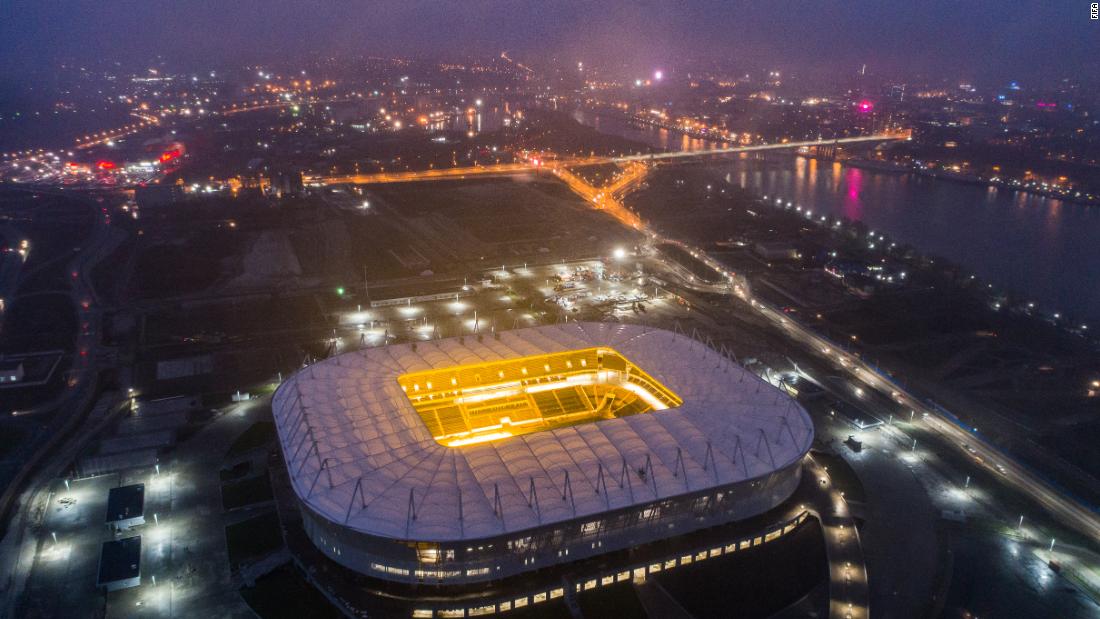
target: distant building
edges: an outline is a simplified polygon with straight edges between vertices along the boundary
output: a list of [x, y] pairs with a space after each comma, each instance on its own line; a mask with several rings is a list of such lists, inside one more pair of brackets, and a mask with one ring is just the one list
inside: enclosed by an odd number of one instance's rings
[[144, 484], [135, 484], [131, 485], [113, 488], [109, 491], [107, 511], [105, 523], [114, 530], [125, 530], [144, 523]]
[[105, 542], [102, 547], [97, 580], [97, 586], [112, 591], [128, 588], [140, 585], [141, 535], [128, 538]]
[[21, 382], [25, 376], [25, 371], [22, 361], [6, 361], [0, 360], [0, 384], [9, 384]]
[[895, 266], [881, 263], [871, 263], [855, 260], [839, 260], [831, 262], [823, 268], [825, 272], [835, 277], [851, 292], [863, 298], [867, 298], [883, 288], [903, 285], [907, 279], [907, 272]]
[[852, 276], [867, 276], [869, 273], [869, 266], [866, 262], [851, 260], [839, 260], [837, 261], [831, 261], [825, 268], [826, 272], [840, 279]]
[[155, 208], [167, 206], [184, 201], [184, 196], [183, 187], [175, 184], [168, 185], [152, 185], [137, 187], [135, 190], [135, 201], [140, 209]]
[[771, 261], [780, 260], [797, 260], [801, 258], [801, 254], [796, 247], [789, 243], [780, 241], [772, 241], [768, 242], [756, 242], [753, 247], [753, 252], [763, 259]]
[[271, 191], [279, 198], [300, 195], [304, 190], [303, 174], [299, 171], [292, 171], [284, 170], [271, 173]]

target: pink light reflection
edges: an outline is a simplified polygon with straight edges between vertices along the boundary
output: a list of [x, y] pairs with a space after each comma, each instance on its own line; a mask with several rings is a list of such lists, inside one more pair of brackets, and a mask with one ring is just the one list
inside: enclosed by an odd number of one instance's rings
[[862, 220], [862, 215], [863, 205], [860, 196], [863, 181], [861, 169], [856, 168], [850, 168], [846, 175], [847, 193], [844, 203], [844, 214], [847, 219], [854, 221]]

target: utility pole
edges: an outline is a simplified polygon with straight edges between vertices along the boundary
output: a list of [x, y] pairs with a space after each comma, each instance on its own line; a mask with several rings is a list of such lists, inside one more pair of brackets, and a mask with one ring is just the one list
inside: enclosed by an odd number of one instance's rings
[[363, 275], [364, 285], [365, 297], [368, 303], [370, 302], [369, 289], [369, 283], [367, 275], [367, 268], [365, 264], [363, 267]]

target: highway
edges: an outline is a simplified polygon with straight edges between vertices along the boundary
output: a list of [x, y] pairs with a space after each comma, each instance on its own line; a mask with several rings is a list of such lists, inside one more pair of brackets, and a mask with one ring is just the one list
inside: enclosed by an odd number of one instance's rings
[[78, 150], [106, 144], [111, 142], [137, 133], [148, 127], [159, 125], [162, 120], [154, 114], [131, 112], [131, 116], [139, 118], [141, 122], [99, 132], [76, 141], [74, 148]]
[[[546, 161], [536, 160], [525, 162], [479, 166], [470, 166], [412, 171], [340, 175], [307, 178], [305, 182], [326, 185], [351, 184], [371, 184], [461, 179], [476, 176], [501, 176], [536, 172], [544, 166], [556, 171], [566, 171], [566, 168], [610, 163], [623, 164], [677, 160], [762, 151], [808, 148], [820, 146], [910, 139], [907, 133], [886, 133], [835, 139], [742, 146], [690, 151], [677, 151], [618, 157], [595, 157], [573, 158]], [[611, 188], [614, 193], [626, 188]]]
[[[971, 459], [975, 455], [981, 458], [980, 465], [997, 475], [1006, 483], [1032, 499], [1063, 524], [1084, 534], [1094, 540], [1100, 541], [1100, 516], [1060, 492], [1036, 474], [1005, 455], [996, 448], [984, 442], [976, 429], [968, 431], [896, 384], [886, 379], [859, 358], [843, 350], [839, 350], [831, 343], [793, 320], [786, 314], [751, 296], [742, 289], [740, 296], [747, 301], [762, 315], [785, 331], [790, 338], [809, 348], [833, 364], [841, 366], [849, 376], [863, 385], [880, 393], [923, 418], [927, 425]], [[965, 444], [975, 452], [967, 451]]]
[[[1040, 477], [984, 442], [973, 432], [968, 432], [919, 399], [883, 377], [857, 357], [843, 351], [766, 303], [752, 297], [746, 285], [734, 285], [735, 292], [762, 316], [785, 331], [789, 337], [814, 351], [831, 362], [843, 366], [851, 376], [869, 388], [876, 390], [925, 418], [929, 425], [962, 451], [967, 443], [983, 460], [984, 466], [1001, 475], [1004, 480], [1037, 502], [1064, 524], [1100, 542], [1100, 516], [1061, 493]], [[587, 158], [579, 160], [557, 160], [550, 166], [552, 173], [595, 208], [607, 212], [629, 227], [643, 231], [644, 227], [638, 216], [624, 206], [617, 196], [645, 178], [648, 166], [631, 166], [610, 186], [601, 188], [590, 185], [568, 170], [570, 166], [603, 163], [623, 163], [632, 164], [761, 151], [891, 140], [908, 139], [908, 134], [877, 134], [849, 138], [722, 148], [708, 150], [661, 153], [610, 158]], [[317, 180], [325, 184], [403, 182], [463, 178], [481, 175], [500, 175], [533, 172], [537, 167], [528, 163], [509, 164], [381, 174], [323, 177]], [[704, 252], [690, 248], [699, 258], [720, 272], [729, 274], [724, 268]], [[671, 241], [649, 231], [655, 241]]]
[[[857, 529], [842, 495], [829, 483], [828, 478], [813, 460], [808, 459], [803, 474], [820, 479], [823, 495], [818, 502], [831, 507], [823, 513], [814, 512], [821, 523], [829, 562], [829, 617], [849, 619], [866, 619], [870, 613], [868, 581]], [[623, 224], [638, 230], [645, 229], [640, 217], [621, 202], [620, 197], [643, 181], [652, 167], [637, 160], [625, 161], [625, 169], [607, 185], [600, 187], [593, 186], [563, 166], [555, 166], [553, 171], [569, 188], [580, 196], [594, 208], [609, 213]], [[732, 280], [732, 275], [705, 253], [674, 240], [661, 239], [654, 231], [648, 230], [652, 243], [664, 242], [677, 244], [714, 269]], [[712, 285], [702, 284], [704, 290], [730, 294], [729, 285], [724, 282]], [[690, 278], [687, 285], [699, 286]]]
[[18, 248], [3, 253], [0, 257], [0, 332], [2, 332], [7, 303], [15, 296], [21, 278], [24, 272], [23, 267], [27, 259], [29, 250], [22, 245], [25, 234], [10, 224], [5, 224], [0, 227], [0, 237], [10, 244], [12, 248]]
[[430, 169], [428, 170], [366, 174], [341, 175], [306, 179], [306, 182], [319, 182], [325, 185], [354, 184], [358, 185], [425, 181], [436, 180], [455, 180], [462, 179], [472, 176], [497, 176], [536, 172], [538, 167], [528, 163], [509, 163], [478, 166]]
[[[732, 287], [725, 283], [706, 285], [695, 282], [691, 287], [711, 292], [733, 294], [748, 302], [758, 315], [776, 326], [792, 340], [807, 348], [813, 355], [833, 367], [838, 366], [855, 382], [921, 417], [928, 429], [938, 434], [962, 453], [1038, 504], [1064, 525], [1080, 532], [1095, 540], [1100, 540], [1100, 516], [1060, 492], [1039, 476], [985, 442], [978, 434], [977, 429], [967, 430], [946, 417], [941, 412], [886, 378], [858, 357], [843, 350], [769, 304], [753, 297], [747, 282], [740, 282], [722, 265], [703, 251], [676, 240], [663, 238], [653, 230], [645, 230], [640, 219], [619, 201], [617, 194], [642, 181], [651, 166], [635, 166], [645, 158], [628, 160], [632, 166], [606, 187], [593, 187], [565, 168], [555, 168], [553, 172], [575, 192], [596, 208], [610, 213], [624, 224], [649, 233], [652, 243], [667, 242], [676, 243], [733, 282]], [[866, 615], [866, 598], [861, 595], [853, 608], [851, 597], [840, 601], [834, 593], [831, 602], [831, 616], [846, 616]]]
[[[832, 343], [802, 325], [780, 310], [752, 296], [748, 284], [734, 282], [733, 292], [753, 307], [759, 315], [780, 328], [791, 339], [799, 343], [831, 365], [838, 365], [853, 379], [922, 417], [928, 426], [969, 457], [976, 455], [981, 458], [981, 465], [1036, 502], [1063, 524], [1100, 542], [1100, 516], [1055, 488], [1051, 484], [983, 440], [976, 430], [968, 431], [900, 386], [884, 377], [858, 357], [838, 348]], [[721, 274], [733, 277], [726, 268], [703, 251], [675, 240], [661, 238], [655, 231], [649, 231], [654, 242], [675, 242]], [[580, 179], [572, 175], [562, 178], [578, 194], [589, 199], [601, 190], [584, 184]], [[612, 197], [605, 202], [594, 201], [594, 206], [616, 212], [607, 206], [612, 202], [634, 218], [620, 221], [637, 229], [642, 229], [633, 223], [637, 216]], [[704, 285], [697, 282], [691, 286], [711, 292], [730, 292], [726, 284]], [[631, 177], [629, 182], [639, 182], [641, 178]], [[970, 452], [964, 445], [975, 451]]]
[[591, 185], [564, 166], [555, 166], [552, 171], [560, 179], [574, 192], [595, 208], [606, 212], [627, 226], [639, 230], [643, 227], [639, 216], [628, 208], [618, 199], [620, 195], [644, 179], [648, 172], [648, 167], [636, 162], [629, 165], [618, 178], [606, 187], [596, 187]]
[[656, 161], [741, 153], [811, 147], [881, 141], [906, 140], [910, 139], [910, 132], [888, 133], [822, 140], [741, 146], [690, 151], [677, 151], [616, 157], [608, 159], [614, 163], [622, 163], [634, 161]]

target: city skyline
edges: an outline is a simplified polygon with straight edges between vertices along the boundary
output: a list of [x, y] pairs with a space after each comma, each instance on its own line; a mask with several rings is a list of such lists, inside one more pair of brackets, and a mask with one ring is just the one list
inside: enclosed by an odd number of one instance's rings
[[184, 2], [123, 2], [32, 3], [19, 0], [0, 9], [0, 71], [23, 78], [60, 62], [120, 62], [129, 70], [163, 59], [181, 70], [198, 70], [213, 65], [276, 62], [305, 54], [346, 56], [372, 54], [442, 58], [510, 51], [531, 63], [576, 60], [605, 64], [621, 63], [633, 70], [660, 65], [675, 67], [683, 57], [693, 57], [750, 66], [778, 67], [803, 73], [854, 73], [865, 65], [874, 75], [954, 75], [957, 79], [1020, 80], [1095, 79], [1099, 42], [1085, 2], [1004, 2], [995, 4], [942, 2], [913, 4], [861, 1], [844, 3], [767, 3], [702, 0], [680, 3], [648, 2], [398, 2], [330, 4], [283, 0], [212, 5]]

